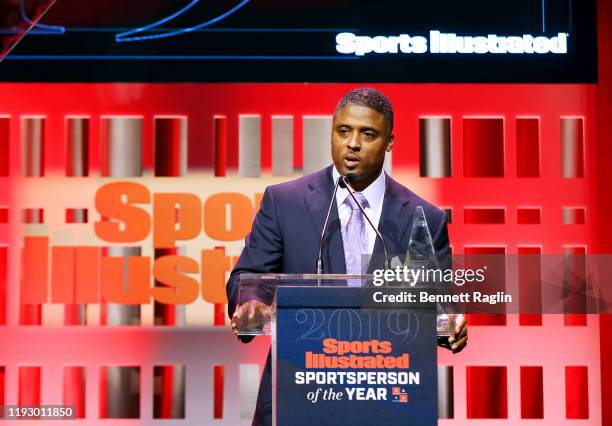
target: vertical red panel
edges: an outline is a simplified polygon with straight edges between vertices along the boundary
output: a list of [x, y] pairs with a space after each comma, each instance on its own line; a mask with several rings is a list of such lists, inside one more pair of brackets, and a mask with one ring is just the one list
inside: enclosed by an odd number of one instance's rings
[[219, 419], [223, 418], [224, 392], [224, 366], [220, 365], [217, 365], [213, 367], [214, 372], [213, 385], [214, 405], [213, 410], [215, 419]]
[[99, 161], [99, 171], [101, 176], [109, 176], [110, 166], [109, 150], [108, 146], [109, 144], [108, 140], [109, 128], [110, 124], [109, 123], [110, 120], [106, 118], [102, 118], [99, 122], [100, 131], [99, 144], [99, 150], [100, 154]]
[[[76, 247], [74, 253], [74, 262], [72, 270], [73, 278], [72, 297], [75, 303], [65, 305], [64, 314], [64, 325], [86, 325], [87, 321], [87, 303], [98, 303], [100, 299], [99, 296], [99, 272], [98, 261], [100, 249], [97, 247]], [[78, 217], [86, 222], [87, 210], [83, 208], [84, 212], [84, 216]], [[80, 219], [78, 223], [82, 223]]]
[[214, 116], [214, 144], [215, 142], [214, 151], [214, 158], [215, 176], [221, 177], [226, 175], [227, 159], [227, 118], [224, 116]]
[[[505, 247], [471, 247], [467, 246], [464, 248], [465, 258], [465, 267], [475, 269], [482, 268], [485, 264], [487, 267], [487, 287], [488, 291], [494, 293], [494, 290], [505, 291]], [[491, 314], [484, 313], [480, 314], [469, 314], [465, 316], [470, 325], [481, 325], [485, 326], [506, 325], [506, 315], [497, 313]], [[499, 307], [494, 310], [498, 311]], [[483, 309], [487, 309], [486, 305]]]
[[5, 368], [4, 366], [0, 366], [0, 405], [4, 405], [5, 403]]
[[[154, 319], [155, 325], [175, 326], [177, 323], [177, 305], [171, 305], [155, 302], [154, 305]], [[175, 255], [179, 254], [177, 248], [154, 248], [154, 258], [157, 259], [166, 256]], [[155, 279], [155, 287], [165, 287], [165, 284], [160, 283]]]
[[299, 170], [303, 168], [303, 117], [294, 120], [294, 131], [293, 162], [293, 166], [294, 170]]
[[471, 419], [484, 418], [508, 418], [507, 387], [507, 371], [506, 367], [498, 366], [475, 366], [473, 367], [467, 367], [466, 375], [467, 391], [467, 417]]
[[[89, 176], [89, 156], [90, 142], [89, 138], [90, 130], [90, 117], [67, 117], [66, 126], [67, 137], [66, 168], [66, 176]], [[64, 311], [64, 325], [86, 325], [87, 304], [78, 304], [74, 301], [69, 304], [65, 304]], [[69, 208], [65, 210], [65, 223], [88, 223], [88, 209], [84, 208]], [[77, 278], [76, 265], [71, 267], [72, 281], [73, 285], [70, 290], [73, 300], [76, 295]], [[76, 254], [73, 254], [73, 261], [76, 262]]]
[[4, 246], [0, 246], [0, 325], [6, 325], [7, 301], [7, 290], [8, 268], [8, 264], [7, 260], [8, 248]]
[[48, 295], [47, 281], [48, 279], [48, 251], [49, 241], [48, 237], [26, 237], [24, 243], [22, 267], [23, 266], [21, 297], [21, 302], [20, 323], [23, 325], [38, 325], [42, 324], [42, 309], [40, 303], [46, 303]]
[[9, 222], [9, 210], [6, 208], [0, 208], [0, 224], [5, 224]]
[[517, 158], [517, 177], [540, 177], [540, 152], [539, 129], [539, 119], [535, 118], [517, 118], [516, 123], [516, 136]]
[[587, 306], [586, 293], [586, 251], [585, 247], [564, 247], [564, 306], [565, 312], [570, 312], [564, 315], [564, 324], [567, 326], [587, 326], [587, 321], [586, 310]]
[[452, 161], [451, 148], [451, 118], [447, 117], [423, 117], [419, 119], [419, 159], [420, 170], [419, 175], [422, 177], [433, 177], [437, 178], [450, 177], [452, 169], [451, 165]]
[[541, 279], [541, 247], [518, 247], [518, 274], [519, 296], [519, 324], [523, 326], [542, 326], [542, 302]]
[[263, 173], [264, 170], [271, 172], [272, 160], [272, 122], [271, 117], [266, 114], [261, 114], [260, 119], [260, 169]]
[[155, 316], [156, 320], [156, 325], [177, 326], [177, 318], [176, 305], [170, 305], [156, 302], [154, 306]]
[[0, 117], [0, 177], [5, 177], [9, 176], [10, 156], [10, 141], [9, 139], [10, 135], [9, 131], [10, 127], [10, 118], [5, 116]]
[[81, 319], [81, 311], [87, 309], [85, 305], [80, 306], [76, 304], [76, 261], [77, 263], [76, 250], [74, 247], [52, 247], [52, 259], [51, 288], [51, 303], [60, 303], [65, 305], [64, 314], [64, 325], [77, 325], [85, 323]]
[[162, 366], [162, 382], [161, 405], [161, 418], [172, 418], [173, 396], [172, 390], [174, 386], [173, 387], [174, 370], [172, 366]]
[[566, 366], [565, 371], [566, 412], [566, 418], [571, 419], [589, 419], [589, 404], [588, 381], [588, 370], [586, 366]]
[[521, 418], [526, 419], [544, 419], [543, 394], [543, 368], [540, 366], [520, 366], [520, 373], [521, 401]]
[[564, 178], [584, 178], [584, 118], [561, 118], [561, 133], [563, 157], [562, 174]]
[[68, 117], [66, 124], [67, 139], [66, 162], [66, 176], [89, 176], [89, 153], [90, 141], [89, 137], [90, 121], [89, 117]]
[[214, 325], [217, 326], [224, 326], [225, 324], [226, 312], [226, 305], [224, 304], [216, 303], [214, 309], [215, 309], [214, 314]]
[[140, 418], [140, 396], [141, 388], [140, 367], [136, 366], [102, 366], [100, 368], [99, 417], [107, 419], [136, 419]]
[[612, 335], [612, 315], [606, 314], [599, 314], [600, 337], [600, 359], [602, 360], [601, 365], [601, 387], [600, 385], [602, 402], [602, 425], [608, 425], [612, 424], [612, 389], [607, 385], [612, 379], [612, 363], [602, 361], [609, 358], [612, 351], [612, 339], [610, 339], [610, 335]]
[[63, 399], [63, 404], [74, 406], [75, 413], [75, 417], [80, 419], [85, 417], [85, 391], [85, 368], [77, 366], [64, 366]]
[[[185, 367], [181, 365], [165, 365], [161, 366], [154, 366], [154, 383], [153, 396], [154, 400], [153, 415], [154, 419], [169, 419], [174, 418], [181, 419], [185, 419], [185, 388], [184, 383], [185, 371]], [[177, 386], [180, 382], [183, 386]]]
[[[108, 396], [107, 392], [108, 382], [107, 371], [106, 367], [101, 367], [99, 371], [100, 376], [99, 387], [99, 418], [106, 418], [108, 410]], [[106, 321], [102, 322], [105, 318], [101, 318], [101, 325], [104, 325]], [[105, 313], [101, 313], [102, 317], [105, 316]]]
[[22, 160], [22, 175], [29, 177], [41, 177], [45, 175], [45, 152], [46, 116], [22, 116], [22, 125], [21, 132], [23, 145]]
[[19, 381], [18, 404], [21, 405], [41, 405], [41, 367], [35, 367], [31, 366], [25, 367], [19, 367]]
[[469, 177], [504, 177], [504, 131], [503, 127], [504, 123], [502, 118], [467, 118], [463, 120], [463, 136], [464, 176]]
[[[173, 116], [171, 117], [155, 117], [155, 176], [179, 177], [185, 175], [187, 148], [187, 117]], [[175, 418], [175, 406], [182, 404], [181, 414], [184, 418], [184, 389], [180, 395], [181, 389], [176, 389], [175, 376], [184, 377], [184, 371], [177, 366], [166, 365], [154, 367], [154, 376], [156, 380], [161, 380], [161, 387], [157, 390], [158, 394], [154, 396], [154, 417], [166, 419]], [[179, 306], [160, 303], [155, 300], [154, 305], [154, 325], [175, 326], [183, 321], [179, 313]], [[155, 259], [166, 256], [180, 254], [177, 247], [162, 249], [154, 247], [154, 255]], [[173, 222], [178, 223], [180, 219], [180, 211], [176, 208]], [[156, 280], [154, 286], [165, 286]]]
[[180, 168], [181, 162], [181, 145], [183, 117], [156, 117], [155, 122], [155, 176], [180, 176], [181, 172]]
[[[226, 309], [226, 304], [220, 303], [215, 303], [214, 308], [214, 326], [225, 326], [226, 314], [227, 310]], [[215, 250], [222, 250], [225, 254], [225, 246], [215, 246]], [[233, 265], [230, 265], [229, 270], [233, 269]]]

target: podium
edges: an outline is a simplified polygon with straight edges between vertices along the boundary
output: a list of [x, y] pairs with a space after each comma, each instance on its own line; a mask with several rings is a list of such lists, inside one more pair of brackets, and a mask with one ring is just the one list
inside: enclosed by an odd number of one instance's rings
[[437, 425], [437, 335], [446, 331], [440, 330], [435, 304], [409, 304], [405, 307], [376, 305], [371, 302], [374, 292], [384, 293], [384, 288], [372, 286], [371, 276], [329, 274], [325, 275], [241, 274], [239, 291], [239, 306], [254, 299], [270, 308], [239, 325], [237, 334], [248, 336], [272, 334], [273, 424], [280, 426], [325, 425], [399, 425], [430, 426]]

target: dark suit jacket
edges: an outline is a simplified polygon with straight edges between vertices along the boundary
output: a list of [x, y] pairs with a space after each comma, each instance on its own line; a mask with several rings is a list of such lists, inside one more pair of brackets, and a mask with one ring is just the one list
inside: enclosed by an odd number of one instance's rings
[[[254, 220], [251, 232], [245, 240], [245, 247], [227, 282], [228, 310], [231, 317], [237, 305], [239, 276], [242, 272], [265, 273], [315, 273], [319, 242], [328, 207], [333, 193], [332, 165], [322, 170], [293, 181], [271, 186], [265, 190], [259, 211]], [[443, 211], [435, 207], [386, 175], [386, 188], [378, 228], [384, 239], [390, 256], [407, 252], [410, 226], [415, 209], [419, 205], [423, 207], [438, 258], [447, 257], [449, 249], [446, 217]], [[324, 243], [323, 266], [325, 273], [346, 273], [340, 222], [335, 204], [331, 211], [329, 226]], [[259, 391], [254, 425], [271, 425], [272, 400], [270, 355], [268, 358]], [[374, 246], [374, 255], [384, 253], [378, 238]]]

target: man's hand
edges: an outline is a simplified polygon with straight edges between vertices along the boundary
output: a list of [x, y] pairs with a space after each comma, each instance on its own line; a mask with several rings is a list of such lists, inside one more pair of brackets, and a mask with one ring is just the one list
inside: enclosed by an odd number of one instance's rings
[[249, 300], [238, 307], [235, 311], [231, 319], [231, 325], [233, 332], [237, 335], [239, 330], [261, 330], [266, 323], [270, 321], [271, 317], [271, 308], [267, 305], [257, 300]]
[[464, 349], [467, 344], [468, 337], [467, 332], [467, 322], [464, 315], [452, 314], [448, 316], [452, 323], [456, 321], [456, 326], [449, 338], [448, 341], [450, 345], [450, 349], [453, 353], [457, 353]]

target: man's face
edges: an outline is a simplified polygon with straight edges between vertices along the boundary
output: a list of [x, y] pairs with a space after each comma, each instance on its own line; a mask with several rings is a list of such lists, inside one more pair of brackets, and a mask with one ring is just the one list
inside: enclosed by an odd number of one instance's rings
[[377, 178], [384, 162], [385, 152], [391, 151], [394, 141], [394, 135], [389, 135], [389, 129], [382, 113], [368, 107], [354, 104], [348, 104], [335, 114], [333, 121], [332, 134], [332, 155], [333, 161], [339, 173], [345, 175], [349, 173], [356, 175], [357, 179], [352, 185], [355, 190], [360, 191], [366, 187]]

